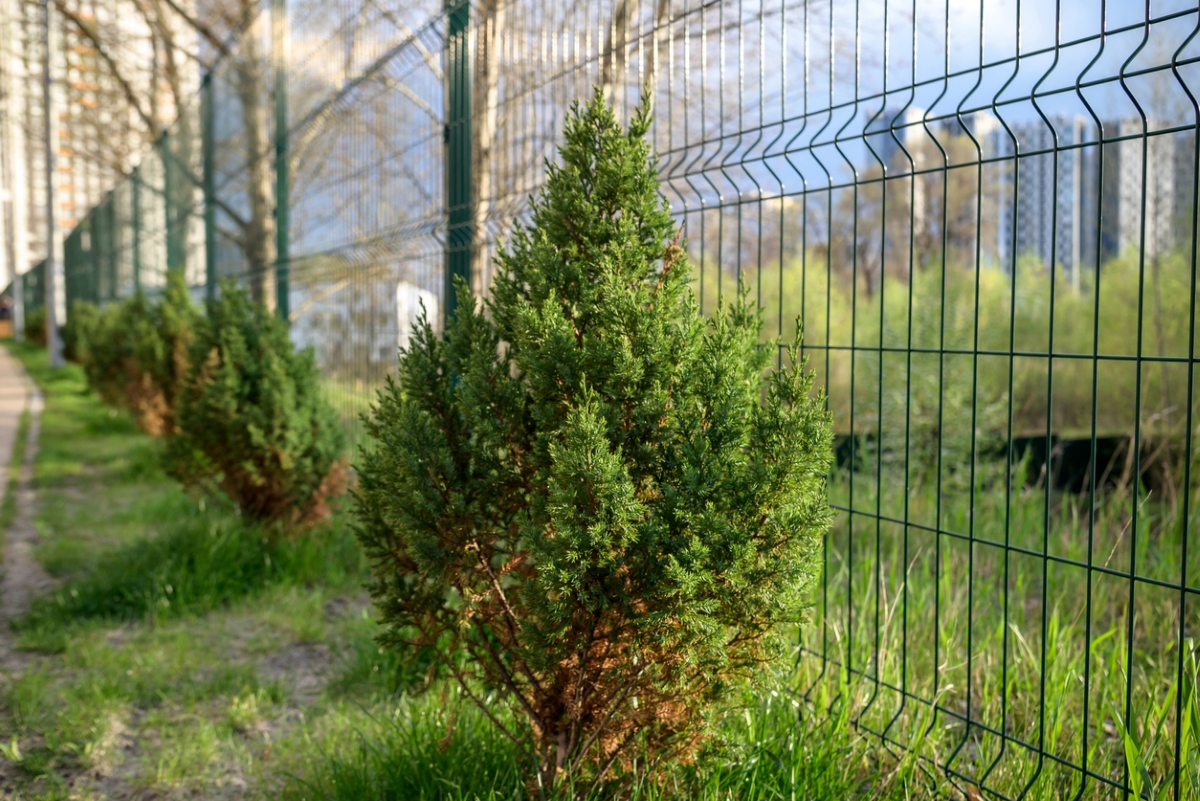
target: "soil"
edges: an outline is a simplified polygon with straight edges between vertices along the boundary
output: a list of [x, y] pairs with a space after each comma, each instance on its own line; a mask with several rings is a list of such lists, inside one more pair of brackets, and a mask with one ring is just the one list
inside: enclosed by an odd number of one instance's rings
[[[33, 386], [13, 357], [3, 354], [0, 369], [4, 397], [0, 399], [0, 427], [15, 433], [4, 438], [8, 442], [0, 442], [0, 464], [10, 464], [22, 410], [28, 409], [30, 415], [23, 460], [16, 484], [16, 514], [12, 525], [4, 535], [3, 561], [0, 570], [0, 673], [9, 674], [24, 668], [32, 656], [15, 649], [10, 625], [27, 613], [34, 597], [52, 588], [56, 582], [34, 558], [33, 551], [38, 535], [34, 522], [35, 493], [32, 486], [33, 466], [37, 451], [43, 397]], [[18, 406], [12, 397], [17, 381], [24, 391], [24, 404]], [[7, 481], [0, 481], [0, 503], [9, 488]]]

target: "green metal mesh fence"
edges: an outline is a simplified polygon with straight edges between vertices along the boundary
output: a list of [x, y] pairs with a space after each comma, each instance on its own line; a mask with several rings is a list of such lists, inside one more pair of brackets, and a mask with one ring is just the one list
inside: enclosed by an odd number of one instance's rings
[[[649, 86], [662, 187], [683, 226], [705, 314], [742, 286], [760, 301], [769, 334], [790, 341], [803, 317], [806, 355], [827, 393], [840, 444], [829, 491], [840, 517], [827, 543], [822, 588], [799, 639], [795, 692], [815, 708], [839, 710], [898, 755], [915, 754], [936, 782], [968, 798], [1200, 798], [1200, 733], [1194, 725], [1200, 580], [1197, 350], [1196, 194], [1200, 19], [1195, 3], [995, 0], [616, 0], [566, 4], [549, 0], [480, 0], [424, 9], [398, 0], [335, 1], [268, 11], [198, 86], [198, 98], [135, 170], [65, 239], [66, 296], [103, 303], [163, 285], [167, 269], [184, 269], [199, 297], [221, 277], [234, 276], [289, 318], [294, 342], [315, 349], [330, 395], [352, 427], [388, 373], [421, 302], [437, 317], [446, 310], [448, 276], [463, 275], [485, 296], [495, 248], [526, 215], [571, 103], [601, 86], [625, 116]], [[24, 298], [39, 298], [30, 272]]]

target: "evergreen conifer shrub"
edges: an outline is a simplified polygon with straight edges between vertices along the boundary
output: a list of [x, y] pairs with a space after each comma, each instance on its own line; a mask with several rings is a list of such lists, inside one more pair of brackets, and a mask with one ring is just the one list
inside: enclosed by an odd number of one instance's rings
[[178, 396], [175, 433], [168, 438], [167, 461], [169, 472], [189, 488], [226, 495], [250, 519], [290, 525], [310, 524], [328, 515], [328, 500], [344, 490], [346, 481], [345, 438], [333, 410], [323, 396], [312, 350], [294, 351], [286, 325], [258, 304], [232, 282], [223, 282], [218, 297], [208, 301], [206, 320], [199, 326], [190, 353], [190, 369]]
[[25, 314], [24, 325], [24, 336], [26, 340], [42, 347], [47, 347], [47, 314], [44, 306], [37, 306]]
[[94, 337], [101, 317], [101, 311], [95, 304], [81, 300], [76, 300], [71, 303], [66, 322], [61, 328], [61, 339], [64, 359], [82, 365], [87, 362], [90, 342]]
[[134, 349], [137, 332], [144, 329], [152, 314], [152, 304], [145, 294], [139, 291], [119, 302], [111, 303], [103, 308], [92, 328], [83, 365], [88, 384], [106, 403], [124, 408], [130, 407], [128, 390], [134, 379]]
[[381, 643], [412, 654], [429, 647], [488, 715], [490, 696], [507, 700], [525, 726], [501, 725], [530, 758], [532, 783], [544, 789], [607, 782], [667, 759], [687, 759], [704, 739], [711, 712], [770, 675], [806, 607], [806, 594], [817, 574], [820, 543], [831, 522], [825, 483], [831, 464], [831, 423], [794, 346], [783, 368], [769, 371], [776, 349], [759, 345], [760, 318], [744, 296], [705, 322], [691, 293], [688, 261], [658, 183], [647, 141], [648, 112], [638, 112], [625, 133], [598, 93], [590, 105], [571, 109], [559, 166], [552, 165], [529, 224], [498, 255], [498, 271], [485, 315], [459, 283], [459, 310], [443, 342], [426, 322], [400, 359], [398, 378], [382, 391], [367, 425], [376, 445], [363, 454], [356, 494], [359, 536], [372, 565], [372, 595], [381, 612]]
[[137, 317], [128, 321], [133, 333], [130, 366], [125, 393], [127, 401], [142, 429], [154, 436], [168, 435], [175, 430], [175, 413], [178, 397], [189, 369], [189, 351], [204, 317], [192, 299], [182, 271], [170, 271], [165, 290], [150, 310], [149, 315]]
[[177, 397], [189, 365], [189, 349], [202, 317], [200, 310], [192, 301], [182, 271], [170, 271], [163, 294], [153, 300], [140, 291], [100, 312], [90, 312], [88, 303], [76, 312], [80, 304], [73, 304], [72, 313], [78, 320], [80, 346], [76, 348], [91, 387], [108, 403], [130, 409], [139, 427], [153, 436], [167, 435], [175, 429], [174, 415]]

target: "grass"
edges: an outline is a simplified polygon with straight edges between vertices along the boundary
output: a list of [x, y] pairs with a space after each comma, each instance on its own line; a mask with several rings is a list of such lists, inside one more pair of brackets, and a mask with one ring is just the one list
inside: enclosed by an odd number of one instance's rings
[[[916, 779], [913, 762], [878, 764], [868, 741], [853, 732], [846, 718], [818, 713], [818, 704], [777, 696], [769, 696], [741, 713], [727, 716], [720, 728], [725, 742], [695, 765], [679, 769], [662, 784], [633, 787], [629, 797], [645, 801], [674, 798], [763, 800], [792, 799], [903, 798], [926, 787]], [[443, 799], [447, 801], [503, 801], [528, 798], [511, 744], [473, 707], [465, 705], [449, 687], [445, 694], [398, 699], [346, 742], [333, 746], [322, 767], [283, 796], [287, 799]], [[585, 796], [589, 801], [603, 797], [598, 794]], [[567, 791], [556, 797], [573, 797]]]
[[15, 436], [12, 457], [8, 470], [8, 478], [3, 500], [0, 504], [0, 544], [4, 543], [2, 535], [12, 526], [15, 520], [17, 509], [17, 501], [16, 496], [20, 474], [25, 458], [29, 426], [31, 417], [30, 411], [27, 409], [22, 411]]
[[[1127, 773], [1154, 797], [1200, 798], [1200, 785], [1183, 778], [1179, 796], [1174, 796], [1175, 734], [1179, 727], [1182, 777], [1195, 769], [1200, 740], [1195, 694], [1197, 609], [1193, 601], [1186, 606], [1181, 643], [1179, 578], [1185, 574], [1194, 586], [1200, 557], [1192, 548], [1183, 567], [1183, 544], [1200, 522], [1200, 515], [1185, 523], [1152, 497], [1111, 494], [1090, 508], [1080, 499], [1020, 484], [1006, 495], [1002, 485], [978, 489], [901, 491], [885, 466], [881, 477], [863, 472], [834, 486], [834, 502], [855, 512], [839, 515], [829, 553], [823, 627], [811, 627], [805, 634], [806, 645], [867, 676], [849, 701], [853, 717], [866, 728], [910, 745], [919, 754], [1005, 796], [1044, 799], [1071, 798], [1079, 787], [1079, 773], [1068, 764], [1083, 765], [1095, 774], [1083, 791], [1086, 798], [1122, 798]], [[820, 658], [801, 661], [818, 686], [839, 674], [835, 666], [820, 680]], [[938, 699], [938, 716], [931, 720], [929, 707], [920, 700]], [[1131, 566], [1139, 579], [1130, 586]]]
[[[13, 632], [30, 661], [23, 669], [0, 679], [0, 785], [19, 799], [127, 798], [139, 795], [305, 799], [529, 799], [512, 750], [454, 687], [430, 676], [426, 663], [405, 661], [373, 642], [377, 627], [361, 586], [366, 577], [344, 508], [326, 528], [301, 538], [269, 541], [224, 505], [192, 499], [166, 478], [159, 467], [158, 444], [137, 431], [127, 414], [103, 406], [88, 390], [77, 366], [50, 371], [42, 349], [10, 344], [47, 396], [35, 466], [37, 557], [61, 582]], [[809, 698], [785, 694], [755, 701], [721, 723], [726, 742], [693, 768], [682, 769], [663, 787], [637, 788], [631, 797], [645, 801], [670, 797], [773, 799], [901, 798], [919, 796], [931, 783], [914, 761], [897, 760], [854, 731], [844, 714], [824, 715], [835, 694], [849, 695], [849, 684]]]
[[[1200, 798], [1200, 706], [1197, 702], [1196, 603], [1187, 601], [1180, 641], [1180, 576], [1195, 585], [1200, 553], [1182, 549], [1200, 520], [1183, 521], [1154, 495], [1110, 493], [1093, 506], [1017, 476], [1009, 484], [984, 462], [975, 477], [944, 471], [942, 486], [910, 482], [894, 452], [862, 458], [861, 471], [833, 482], [832, 499], [843, 511], [830, 538], [825, 583], [795, 671], [777, 695], [754, 700], [719, 722], [724, 741], [695, 766], [681, 768], [661, 785], [634, 788], [629, 798], [788, 799], [986, 797], [968, 790], [968, 779], [1011, 798], [1059, 799], [1081, 790], [1076, 766], [1086, 760], [1091, 777], [1080, 797], [1125, 799], [1122, 783], [1142, 798]], [[226, 507], [192, 500], [161, 474], [155, 443], [135, 431], [129, 417], [98, 404], [75, 367], [50, 372], [39, 348], [16, 349], [48, 396], [36, 468], [40, 561], [64, 582], [17, 630], [18, 641], [37, 655], [28, 669], [0, 684], [0, 730], [16, 735], [1, 750], [22, 798], [241, 793], [253, 798], [498, 800], [528, 798], [512, 749], [453, 688], [374, 644], [376, 626], [359, 584], [366, 578], [343, 509], [328, 527], [307, 538], [270, 542]]]
[[[15, 736], [16, 749], [5, 743], [19, 797], [50, 798], [84, 790], [98, 797], [130, 795], [143, 790], [208, 792], [224, 784], [282, 783], [272, 772], [269, 739], [295, 727], [294, 718], [311, 709], [321, 718], [325, 704], [349, 703], [348, 682], [314, 691], [296, 676], [339, 677], [344, 671], [340, 654], [370, 638], [370, 620], [362, 621], [361, 565], [352, 534], [340, 523], [298, 540], [267, 543], [259, 530], [242, 522], [229, 508], [200, 503], [181, 492], [158, 467], [158, 444], [136, 431], [128, 415], [102, 406], [86, 389], [81, 371], [75, 366], [50, 371], [41, 348], [12, 346], [47, 395], [34, 482], [40, 499], [34, 518], [41, 538], [35, 556], [64, 583], [52, 594], [41, 599], [15, 632], [18, 644], [35, 655], [26, 669], [0, 682], [0, 729]], [[379, 677], [368, 693], [388, 683]]]

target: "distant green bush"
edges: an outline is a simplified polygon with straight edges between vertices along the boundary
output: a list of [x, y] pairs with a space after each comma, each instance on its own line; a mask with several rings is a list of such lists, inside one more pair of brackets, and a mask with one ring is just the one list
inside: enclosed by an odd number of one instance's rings
[[90, 343], [94, 339], [101, 317], [101, 311], [95, 304], [82, 300], [75, 300], [71, 304], [66, 320], [61, 329], [63, 356], [67, 361], [82, 365], [88, 361]]
[[108, 305], [100, 312], [91, 332], [83, 365], [89, 386], [107, 403], [124, 408], [129, 407], [129, 390], [133, 377], [133, 357], [136, 332], [147, 327], [152, 314], [151, 303], [144, 293], [139, 292], [122, 301]]
[[192, 302], [182, 271], [169, 272], [165, 290], [150, 309], [149, 315], [134, 319], [131, 369], [126, 392], [128, 402], [140, 427], [152, 435], [167, 435], [175, 431], [175, 413], [179, 394], [190, 368], [190, 349], [203, 319], [202, 311]]
[[223, 282], [218, 297], [208, 301], [207, 317], [198, 328], [189, 353], [190, 366], [177, 398], [174, 432], [168, 437], [167, 460], [169, 472], [187, 487], [228, 496], [248, 519], [293, 524], [310, 523], [327, 515], [329, 499], [343, 491], [347, 477], [344, 435], [333, 410], [321, 393], [318, 370], [311, 350], [295, 351], [286, 324], [255, 302], [232, 282]]
[[[838, 435], [857, 434], [868, 462], [881, 447], [883, 462], [908, 463], [908, 482], [917, 483], [938, 476], [956, 486], [968, 479], [972, 463], [986, 470], [999, 468], [1008, 437], [1044, 437], [1047, 428], [1063, 439], [1089, 439], [1094, 415], [1097, 436], [1131, 439], [1140, 410], [1143, 470], [1151, 464], [1182, 482], [1187, 413], [1190, 402], [1193, 420], [1200, 416], [1200, 396], [1188, 394], [1189, 312], [1193, 299], [1189, 256], [1174, 250], [1144, 265], [1133, 251], [1118, 255], [1094, 270], [1086, 270], [1075, 287], [1061, 268], [1053, 274], [1037, 258], [1021, 257], [1014, 275], [989, 262], [980, 269], [951, 261], [943, 269], [935, 258], [909, 275], [885, 274], [883, 287], [869, 293], [824, 252], [812, 248], [762, 276], [760, 299], [768, 335], [792, 336], [797, 316], [804, 317], [805, 347], [827, 396]], [[1200, 458], [1193, 447], [1192, 487], [1200, 486]], [[1136, 370], [1139, 339], [1146, 365]], [[1053, 361], [1052, 385], [1047, 351], [1061, 355]], [[1172, 495], [1169, 482], [1159, 479], [1167, 498]], [[1123, 458], [1113, 471], [1118, 475], [1128, 466]], [[1098, 396], [1093, 404], [1093, 366]]]
[[167, 435], [175, 429], [175, 407], [180, 388], [189, 368], [189, 350], [202, 317], [200, 310], [192, 301], [182, 273], [170, 272], [164, 292], [154, 300], [139, 292], [100, 311], [90, 304], [74, 303], [67, 323], [76, 328], [72, 332], [73, 352], [85, 369], [89, 385], [107, 402], [130, 410], [140, 428], [154, 436]]
[[27, 341], [45, 347], [47, 343], [47, 318], [45, 306], [37, 306], [25, 314], [24, 323], [24, 336]]

